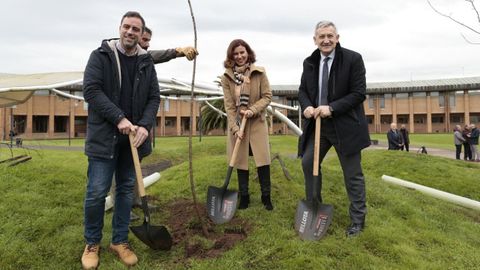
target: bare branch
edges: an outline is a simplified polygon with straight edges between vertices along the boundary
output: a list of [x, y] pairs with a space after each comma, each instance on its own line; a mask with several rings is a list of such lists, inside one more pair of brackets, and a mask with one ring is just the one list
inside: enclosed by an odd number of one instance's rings
[[478, 11], [474, 3], [474, 0], [464, 0], [470, 3], [475, 13], [476, 13], [478, 22], [480, 23], [480, 16]]
[[[449, 19], [454, 22], [466, 28], [475, 33], [480, 35], [480, 31], [477, 30], [455, 19], [452, 16], [448, 15], [445, 14], [439, 11], [431, 4], [430, 0], [427, 0], [428, 3], [433, 10], [438, 14]], [[467, 1], [472, 1], [472, 5], [474, 6], [473, 1], [474, 0], [464, 0]], [[477, 15], [479, 15], [475, 7], [474, 9], [477, 13]]]

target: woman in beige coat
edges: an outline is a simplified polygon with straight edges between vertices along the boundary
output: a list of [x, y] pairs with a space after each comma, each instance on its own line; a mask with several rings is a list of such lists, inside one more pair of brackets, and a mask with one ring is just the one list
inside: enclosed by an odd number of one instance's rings
[[[266, 118], [266, 107], [270, 104], [272, 95], [269, 83], [264, 68], [254, 65], [256, 60], [255, 53], [247, 43], [239, 38], [231, 42], [227, 50], [227, 56], [224, 62], [225, 71], [221, 80], [224, 93], [224, 102], [228, 120], [228, 133], [227, 148], [229, 160], [231, 157], [233, 147], [237, 138], [241, 138], [236, 164], [238, 178], [240, 198], [240, 203], [238, 209], [243, 209], [248, 208], [250, 200], [248, 188], [249, 177], [248, 164], [248, 156], [253, 155], [257, 169], [261, 187], [261, 200], [267, 210], [272, 210], [273, 208], [270, 195], [271, 191], [270, 172], [270, 154], [268, 134], [268, 128]], [[239, 128], [242, 117], [247, 117], [247, 122], [244, 132], [240, 133]], [[242, 94], [242, 101], [244, 96], [249, 96], [248, 103], [239, 101]]]

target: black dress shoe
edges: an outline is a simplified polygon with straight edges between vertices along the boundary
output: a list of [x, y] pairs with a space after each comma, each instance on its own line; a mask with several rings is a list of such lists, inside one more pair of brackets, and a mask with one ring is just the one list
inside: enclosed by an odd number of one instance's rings
[[353, 223], [347, 228], [346, 233], [347, 237], [353, 237], [359, 235], [364, 228], [364, 223]]

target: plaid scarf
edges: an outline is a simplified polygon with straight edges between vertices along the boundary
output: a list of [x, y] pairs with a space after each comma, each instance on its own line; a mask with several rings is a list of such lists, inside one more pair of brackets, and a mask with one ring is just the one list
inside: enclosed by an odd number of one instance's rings
[[[249, 87], [250, 81], [250, 65], [249, 63], [243, 66], [236, 66], [236, 64], [233, 68], [235, 87], [235, 96], [236, 106], [239, 107], [240, 105], [240, 95], [246, 92], [247, 92], [245, 88]], [[249, 94], [249, 90], [248, 93], [246, 94]], [[248, 85], [247, 87], [245, 86]]]

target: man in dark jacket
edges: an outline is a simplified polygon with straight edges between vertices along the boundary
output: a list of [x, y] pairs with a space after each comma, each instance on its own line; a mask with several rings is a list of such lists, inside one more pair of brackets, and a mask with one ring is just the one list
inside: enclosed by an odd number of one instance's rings
[[[153, 60], [155, 64], [167, 62], [175, 58], [182, 57], [186, 57], [190, 61], [194, 59], [198, 54], [197, 50], [194, 47], [189, 46], [185, 47], [178, 47], [173, 49], [159, 50], [151, 50], [147, 52], [152, 55]], [[148, 50], [150, 43], [152, 35], [152, 30], [145, 26], [145, 30], [140, 40], [139, 39], [139, 44], [144, 50]]]
[[321, 200], [321, 173], [319, 177], [320, 181], [319, 185], [314, 185], [313, 168], [313, 158], [315, 119], [321, 116], [320, 159], [320, 164], [330, 148], [334, 147], [339, 158], [350, 203], [349, 211], [352, 224], [346, 229], [347, 236], [355, 236], [363, 230], [365, 222], [366, 208], [366, 202], [365, 181], [361, 166], [361, 150], [369, 146], [370, 141], [363, 103], [365, 99], [366, 89], [365, 67], [361, 55], [353, 51], [341, 47], [338, 41], [339, 36], [333, 22], [323, 21], [317, 24], [315, 30], [314, 41], [318, 48], [312, 55], [304, 60], [303, 69], [299, 91], [299, 100], [305, 119], [303, 133], [299, 140], [299, 154], [302, 158], [302, 165], [305, 181], [306, 200]]
[[405, 124], [402, 124], [400, 129], [400, 133], [402, 137], [402, 145], [400, 149], [402, 152], [405, 149], [408, 153], [409, 151], [409, 142], [410, 144], [409, 137], [409, 132], [406, 127]]
[[145, 23], [139, 12], [127, 12], [122, 18], [119, 30], [121, 39], [104, 40], [99, 48], [92, 52], [84, 73], [84, 97], [88, 105], [87, 135], [85, 146], [85, 152], [88, 157], [87, 186], [85, 202], [84, 233], [86, 244], [82, 258], [82, 266], [86, 269], [97, 267], [99, 260], [98, 253], [102, 236], [105, 198], [112, 183], [112, 178], [115, 172], [116, 191], [115, 206], [112, 223], [112, 237], [110, 249], [115, 252], [123, 263], [128, 266], [134, 265], [138, 260], [128, 243], [128, 230], [133, 197], [133, 188], [136, 183], [135, 174], [128, 136], [129, 132], [135, 132], [134, 147], [138, 148], [139, 156], [144, 157], [151, 153], [151, 146], [148, 133], [152, 126], [159, 106], [159, 88], [157, 78], [152, 59], [138, 44], [145, 27]]
[[[194, 59], [198, 54], [197, 50], [194, 47], [188, 46], [186, 47], [179, 47], [170, 49], [162, 50], [149, 50], [148, 53], [152, 56], [154, 64], [164, 63], [176, 58], [181, 57], [186, 57], [190, 61]], [[150, 43], [152, 36], [152, 30], [146, 26], [145, 27], [143, 33], [140, 39], [139, 38], [138, 44], [142, 49], [146, 50], [150, 47]], [[133, 207], [141, 207], [141, 200], [138, 189], [137, 184], [134, 187], [134, 200]], [[114, 181], [111, 187], [110, 193], [113, 199], [113, 203], [115, 203], [115, 192], [116, 186]], [[155, 129], [155, 126], [153, 126], [149, 138], [153, 142], [154, 138], [155, 140], [153, 129]], [[131, 211], [130, 215], [132, 221], [140, 218], [132, 212]], [[156, 206], [149, 204], [149, 208], [156, 208]]]
[[470, 137], [470, 141], [471, 153], [472, 157], [471, 160], [474, 161], [480, 162], [480, 155], [478, 147], [480, 134], [480, 131], [477, 129], [475, 124], [470, 124], [470, 132], [471, 130]]
[[402, 137], [401, 133], [399, 132], [397, 128], [397, 124], [393, 122], [393, 123], [390, 124], [390, 128], [388, 132], [387, 131], [388, 146], [388, 150], [400, 150], [403, 144]]

